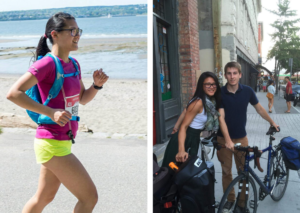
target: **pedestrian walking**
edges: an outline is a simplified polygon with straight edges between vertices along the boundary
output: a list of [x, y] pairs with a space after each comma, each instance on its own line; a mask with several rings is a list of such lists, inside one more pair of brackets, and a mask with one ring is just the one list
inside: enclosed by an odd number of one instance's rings
[[285, 78], [286, 82], [287, 80], [286, 91], [286, 97], [287, 111], [284, 112], [286, 113], [290, 113], [291, 106], [292, 96], [292, 85], [289, 77], [287, 75]]
[[263, 92], [266, 92], [267, 90], [267, 82], [265, 81], [264, 80], [262, 85], [263, 87]]
[[272, 110], [271, 110], [273, 106], [274, 101], [274, 97], [275, 91], [274, 82], [273, 80], [269, 80], [269, 84], [268, 89], [267, 87], [268, 92], [266, 97], [268, 98], [268, 103], [269, 113], [272, 113]]
[[[78, 26], [74, 17], [67, 13], [60, 12], [53, 15], [47, 22], [45, 32], [41, 38], [37, 47], [36, 54], [36, 61], [29, 69], [11, 88], [6, 97], [19, 106], [48, 118], [49, 123], [45, 123], [41, 122], [37, 128], [34, 145], [36, 160], [41, 166], [38, 188], [35, 194], [26, 204], [23, 209], [22, 213], [39, 213], [43, 211], [44, 207], [53, 200], [62, 182], [62, 184], [79, 200], [75, 206], [73, 213], [91, 213], [98, 200], [97, 190], [91, 178], [82, 164], [71, 151], [72, 142], [76, 136], [78, 128], [78, 121], [72, 119], [77, 116], [79, 103], [84, 105], [91, 101], [102, 87], [108, 78], [101, 69], [94, 71], [93, 76], [94, 84], [86, 89], [81, 79], [80, 66], [77, 60], [69, 57], [69, 52], [78, 50], [78, 44], [82, 31]], [[37, 85], [43, 103], [49, 101], [47, 106], [36, 102], [26, 95], [24, 92]], [[56, 79], [62, 77], [64, 78], [63, 84], [60, 91], [56, 97], [51, 98], [48, 94]], [[56, 64], [60, 64], [63, 70], [64, 75], [56, 75]], [[52, 43], [52, 51], [47, 47], [47, 39]], [[51, 55], [45, 56], [51, 51]]]

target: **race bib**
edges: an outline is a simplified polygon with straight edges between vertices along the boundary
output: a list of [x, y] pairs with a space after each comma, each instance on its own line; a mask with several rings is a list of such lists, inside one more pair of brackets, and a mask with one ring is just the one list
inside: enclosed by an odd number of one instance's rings
[[79, 99], [79, 94], [76, 95], [68, 97], [65, 97], [65, 110], [71, 113], [73, 117], [74, 116], [78, 116]]

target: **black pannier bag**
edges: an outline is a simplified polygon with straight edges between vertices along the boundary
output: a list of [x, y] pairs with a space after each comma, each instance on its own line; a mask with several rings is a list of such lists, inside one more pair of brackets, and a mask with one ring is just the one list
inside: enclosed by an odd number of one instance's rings
[[172, 178], [174, 174], [174, 171], [166, 167], [159, 167], [156, 160], [156, 156], [154, 154], [153, 167], [153, 212], [156, 213], [175, 213], [177, 208], [177, 187], [173, 182]]
[[182, 213], [215, 213], [215, 198], [214, 193], [215, 175], [214, 166], [212, 162], [208, 161], [204, 162], [197, 156], [192, 156], [183, 163], [180, 167], [177, 173], [175, 174], [174, 181], [178, 188], [179, 197], [179, 201], [181, 205]]

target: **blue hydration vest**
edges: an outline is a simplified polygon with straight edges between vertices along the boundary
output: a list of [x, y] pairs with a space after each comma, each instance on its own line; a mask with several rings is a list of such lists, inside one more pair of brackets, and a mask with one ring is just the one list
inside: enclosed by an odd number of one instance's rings
[[[55, 80], [50, 90], [47, 98], [45, 102], [43, 104], [42, 102], [39, 90], [37, 85], [35, 85], [31, 88], [29, 89], [25, 92], [29, 97], [35, 101], [44, 105], [47, 106], [47, 105], [51, 99], [55, 98], [59, 93], [62, 87], [64, 82], [64, 78], [69, 77], [75, 76], [79, 75], [80, 72], [78, 68], [77, 64], [73, 58], [69, 57], [76, 69], [76, 73], [65, 74], [61, 63], [59, 59], [54, 55], [50, 53], [49, 53], [45, 55], [46, 56], [51, 57], [55, 63], [56, 70], [55, 79]], [[28, 110], [26, 110], [29, 116], [35, 123], [40, 124], [56, 124], [50, 117]], [[79, 121], [81, 117], [77, 116], [72, 116], [71, 120], [75, 121]], [[42, 58], [43, 57], [39, 57], [38, 60]]]

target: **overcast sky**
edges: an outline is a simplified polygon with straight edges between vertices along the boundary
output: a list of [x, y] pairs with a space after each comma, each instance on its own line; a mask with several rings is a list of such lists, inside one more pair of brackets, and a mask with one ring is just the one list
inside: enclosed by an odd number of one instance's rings
[[51, 1], [45, 0], [0, 0], [0, 12], [3, 11], [27, 10], [36, 9], [57, 8], [72, 7], [96, 6], [122, 5], [137, 4], [147, 4], [147, 0], [93, 0], [49, 0]]
[[[263, 33], [262, 51], [263, 63], [266, 62], [267, 55], [269, 50], [273, 47], [274, 43], [274, 42], [271, 41], [271, 37], [268, 35], [274, 32], [274, 28], [269, 25], [279, 18], [262, 8], [262, 12], [258, 15], [258, 20], [262, 22], [263, 22], [264, 34]], [[277, 10], [277, 4], [278, 0], [262, 0], [262, 6], [270, 10]], [[300, 10], [299, 12], [300, 6], [300, 1], [298, 0], [290, 0], [290, 8], [294, 10], [297, 10], [297, 14], [296, 18], [300, 18]], [[275, 66], [275, 60], [271, 60], [266, 63], [262, 65], [266, 67], [270, 70], [273, 71]]]

